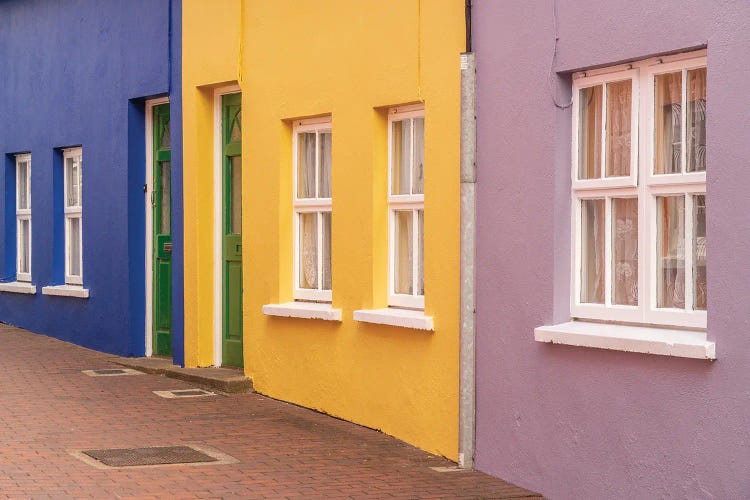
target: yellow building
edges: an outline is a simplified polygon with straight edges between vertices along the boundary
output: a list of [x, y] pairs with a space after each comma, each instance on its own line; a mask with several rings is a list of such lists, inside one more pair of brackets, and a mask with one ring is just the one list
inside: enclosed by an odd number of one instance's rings
[[242, 365], [259, 393], [315, 409], [380, 430], [429, 451], [456, 459], [458, 452], [460, 55], [466, 42], [463, 0], [252, 0], [185, 0], [183, 7], [183, 73], [185, 237], [185, 362], [187, 366]]

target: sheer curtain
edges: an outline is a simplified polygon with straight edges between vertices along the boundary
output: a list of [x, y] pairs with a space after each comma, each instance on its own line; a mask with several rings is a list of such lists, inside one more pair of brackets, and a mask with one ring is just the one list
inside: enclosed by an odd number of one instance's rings
[[[300, 288], [317, 288], [318, 284], [317, 265], [317, 213], [301, 213], [299, 217], [301, 246], [300, 265]], [[298, 182], [298, 198], [313, 198], [316, 194], [315, 158], [316, 148], [316, 133], [301, 133], [299, 137]]]
[[[332, 135], [329, 130], [328, 132], [321, 132], [319, 136], [319, 153], [318, 198], [332, 198]], [[332, 288], [331, 271], [331, 212], [324, 212], [320, 215], [322, 226], [322, 235], [323, 239], [322, 244], [322, 290], [329, 290]]]
[[613, 303], [620, 305], [638, 305], [638, 199], [634, 198], [612, 199], [612, 249], [614, 261], [613, 278]]
[[654, 160], [655, 160], [654, 173], [659, 174], [676, 173], [681, 171], [681, 160], [682, 80], [682, 72], [666, 74], [655, 76], [655, 126], [656, 138]]

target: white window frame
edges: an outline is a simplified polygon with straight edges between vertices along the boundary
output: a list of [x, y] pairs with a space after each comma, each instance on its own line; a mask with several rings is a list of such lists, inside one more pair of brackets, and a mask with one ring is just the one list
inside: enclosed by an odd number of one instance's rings
[[[332, 132], [332, 121], [330, 116], [293, 121], [293, 174], [292, 178], [293, 186], [293, 243], [294, 247], [293, 284], [293, 298], [297, 300], [321, 302], [332, 302], [332, 290], [323, 290], [323, 251], [323, 213], [332, 213], [332, 197], [324, 198], [298, 198], [297, 188], [298, 166], [298, 134], [312, 132], [316, 132], [315, 174], [317, 183], [320, 159], [318, 152], [320, 147], [320, 134], [324, 132]], [[300, 288], [299, 283], [300, 240], [299, 235], [300, 221], [300, 215], [307, 213], [317, 213], [317, 243], [318, 289]], [[331, 272], [333, 267], [332, 261]]]
[[[32, 266], [32, 237], [31, 202], [31, 155], [27, 153], [21, 154], [15, 156], [16, 164], [16, 271], [16, 281], [21, 282], [31, 282]], [[28, 221], [29, 242], [28, 253], [28, 273], [24, 273], [20, 272], [22, 255], [21, 254], [21, 221]], [[20, 189], [21, 184], [20, 179], [20, 164], [25, 162], [27, 164], [26, 175], [26, 180], [28, 208], [24, 209], [20, 208], [20, 198], [21, 194]]]
[[[572, 174], [572, 239], [571, 316], [575, 318], [706, 329], [707, 311], [693, 310], [692, 269], [693, 195], [706, 193], [706, 172], [685, 173], [686, 106], [682, 114], [682, 173], [670, 174], [654, 174], [654, 77], [659, 74], [683, 71], [683, 107], [686, 100], [686, 70], [707, 67], [706, 50], [696, 52], [649, 59], [627, 65], [576, 74], [573, 81]], [[606, 99], [606, 83], [632, 78], [633, 112], [631, 134], [631, 176], [582, 180], [578, 179], [578, 102], [580, 89], [603, 84], [603, 98]], [[657, 292], [656, 266], [657, 262], [657, 223], [656, 197], [671, 194], [685, 196], [685, 309], [656, 308]], [[638, 306], [612, 305], [612, 247], [611, 234], [612, 198], [638, 198]], [[581, 303], [581, 200], [605, 199], [605, 304]], [[602, 177], [606, 170], [605, 158], [606, 146], [602, 137]], [[603, 112], [606, 116], [606, 100], [603, 100]], [[606, 129], [604, 120], [602, 130], [604, 135]]]
[[[78, 185], [82, 186], [82, 148], [71, 148], [63, 150], [63, 184], [64, 190], [63, 195], [65, 244], [65, 283], [69, 285], [82, 285], [83, 269], [83, 256], [82, 235], [83, 231], [82, 220], [82, 207], [83, 191], [81, 187], [80, 191], [79, 204], [73, 207], [67, 207], [68, 193], [67, 175], [68, 163], [68, 159], [73, 159], [77, 158], [79, 163], [79, 173], [81, 181]], [[70, 232], [69, 227], [71, 219], [79, 219], [79, 263], [80, 275], [71, 275], [69, 267], [70, 243]]]
[[[416, 294], [419, 279], [418, 244], [419, 235], [418, 210], [424, 211], [424, 194], [412, 194], [392, 195], [391, 191], [394, 159], [393, 142], [393, 122], [416, 118], [425, 118], [424, 106], [420, 104], [393, 108], [388, 111], [388, 184], [389, 238], [388, 305], [392, 307], [399, 307], [424, 310], [425, 300], [424, 295]], [[413, 294], [399, 294], [395, 292], [396, 234], [396, 222], [395, 215], [396, 211], [412, 211], [413, 240], [412, 247], [413, 254], [412, 263]], [[412, 137], [410, 142], [411, 152], [410, 157], [413, 161], [414, 139], [412, 126]], [[410, 178], [412, 174], [413, 165], [410, 165]]]

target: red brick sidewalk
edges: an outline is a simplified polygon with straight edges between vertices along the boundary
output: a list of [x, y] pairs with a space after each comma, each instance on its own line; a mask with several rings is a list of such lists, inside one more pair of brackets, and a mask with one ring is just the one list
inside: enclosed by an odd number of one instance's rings
[[[242, 394], [186, 399], [162, 399], [151, 392], [155, 390], [184, 389], [194, 387], [189, 383], [153, 375], [89, 377], [80, 370], [116, 368], [109, 356], [0, 324], [0, 498], [395, 498], [524, 498], [535, 494], [477, 472], [436, 472], [429, 467], [452, 466], [446, 459], [435, 457], [378, 432], [254, 394]], [[74, 450], [178, 445], [191, 444], [210, 447], [238, 459], [236, 464], [125, 469], [98, 469], [70, 455]]]

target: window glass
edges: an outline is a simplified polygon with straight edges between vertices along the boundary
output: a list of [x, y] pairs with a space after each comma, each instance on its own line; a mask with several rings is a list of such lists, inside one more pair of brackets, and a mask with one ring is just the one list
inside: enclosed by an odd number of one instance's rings
[[318, 289], [318, 235], [317, 222], [318, 218], [316, 213], [302, 213], [298, 215], [299, 223], [299, 287], [307, 289]]
[[171, 230], [171, 180], [170, 176], [171, 172], [171, 163], [167, 161], [163, 162], [160, 162], [160, 180], [161, 184], [160, 203], [160, 230], [161, 234], [170, 234]]
[[682, 93], [682, 72], [655, 75], [655, 87], [654, 130], [655, 134], [654, 155], [654, 174], [660, 174], [681, 173], [681, 161]]
[[325, 212], [321, 214], [322, 222], [322, 275], [323, 277], [322, 290], [331, 290], [332, 286], [331, 267], [331, 212]]
[[696, 310], [707, 310], [707, 286], [706, 263], [706, 195], [695, 195], [693, 198], [693, 257], [694, 261], [693, 266], [693, 279], [694, 301], [693, 308]]
[[65, 179], [67, 192], [66, 207], [77, 207], [81, 205], [81, 167], [79, 158], [67, 158], [66, 160]]
[[242, 234], [242, 161], [241, 156], [231, 156], [230, 161], [231, 176], [230, 183], [230, 201], [231, 205], [230, 216], [230, 232], [234, 234]]
[[80, 238], [81, 238], [81, 218], [68, 218], [68, 240], [69, 244], [68, 261], [68, 274], [72, 276], [80, 276], [81, 272], [80, 266], [81, 258]]
[[315, 169], [316, 141], [316, 132], [305, 132], [297, 134], [298, 145], [297, 156], [297, 198], [314, 198], [316, 194], [316, 188], [315, 184], [316, 180]]
[[17, 180], [18, 184], [17, 193], [17, 209], [30, 209], [29, 202], [29, 165], [27, 161], [17, 163]]
[[412, 194], [424, 194], [424, 118], [413, 118], [413, 127], [414, 145], [413, 150], [414, 154], [412, 166]]
[[418, 222], [418, 266], [417, 289], [417, 295], [424, 295], [424, 210], [417, 210]]
[[331, 198], [332, 169], [332, 133], [329, 131], [319, 133], [319, 154], [318, 191], [318, 198]]
[[612, 275], [612, 295], [614, 304], [623, 305], [638, 305], [638, 198], [614, 198], [612, 202], [612, 244], [613, 252]]
[[593, 179], [601, 177], [601, 150], [602, 128], [602, 85], [581, 89], [579, 95], [578, 160], [578, 173], [579, 179]]
[[413, 290], [413, 218], [412, 211], [408, 210], [399, 210], [394, 213], [395, 223], [395, 248], [394, 291], [398, 294], [412, 294]]
[[688, 172], [706, 171], [706, 67], [687, 71], [687, 145], [686, 156]]
[[26, 274], [30, 273], [30, 220], [26, 219], [22, 219], [18, 221], [19, 227], [18, 269], [17, 272]]
[[605, 235], [605, 208], [603, 199], [581, 200], [581, 250], [582, 254], [581, 271], [581, 303], [604, 303], [605, 295], [604, 281], [605, 277], [604, 269]]
[[395, 195], [404, 194], [410, 194], [411, 187], [410, 182], [411, 131], [410, 120], [401, 120], [392, 122], [392, 150], [391, 190], [391, 194]]
[[606, 177], [626, 176], [630, 175], [631, 147], [632, 80], [607, 83], [606, 140]]
[[658, 196], [656, 200], [657, 206], [657, 308], [684, 308], [685, 304], [685, 196]]

